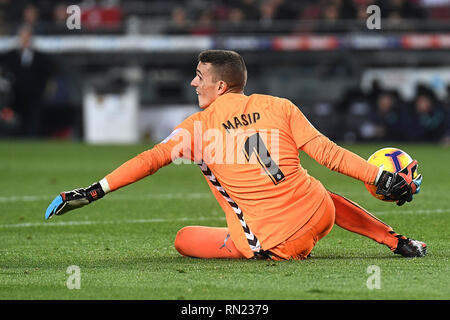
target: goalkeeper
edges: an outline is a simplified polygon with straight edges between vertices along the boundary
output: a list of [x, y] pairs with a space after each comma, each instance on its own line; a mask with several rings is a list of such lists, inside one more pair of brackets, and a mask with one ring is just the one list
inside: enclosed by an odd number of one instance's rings
[[398, 173], [387, 172], [369, 163], [357, 155], [335, 144], [314, 128], [296, 106], [286, 99], [260, 94], [244, 95], [244, 89], [247, 79], [247, 70], [243, 59], [237, 52], [223, 50], [207, 50], [199, 54], [196, 74], [190, 85], [196, 90], [201, 111], [190, 116], [174, 129], [171, 135], [159, 144], [129, 160], [97, 182], [88, 187], [60, 193], [48, 207], [45, 215], [46, 219], [86, 205], [114, 191], [154, 173], [177, 159], [186, 158], [198, 164], [213, 194], [226, 214], [227, 227], [216, 227], [190, 226], [182, 228], [176, 235], [175, 247], [181, 255], [202, 258], [256, 258], [279, 260], [307, 258], [316, 243], [330, 232], [334, 224], [372, 239], [404, 257], [421, 257], [427, 253], [425, 243], [402, 236], [354, 202], [326, 189], [301, 166], [298, 151], [302, 150], [323, 166], [366, 183], [377, 185], [377, 192], [391, 198], [401, 205], [412, 200], [413, 195], [420, 190], [421, 176], [413, 180], [417, 165], [417, 160]]

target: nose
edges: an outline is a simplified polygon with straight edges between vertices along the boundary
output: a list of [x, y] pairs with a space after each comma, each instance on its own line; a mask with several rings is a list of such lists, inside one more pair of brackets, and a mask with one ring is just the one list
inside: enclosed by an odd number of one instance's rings
[[190, 85], [193, 87], [197, 87], [197, 80], [196, 82], [197, 77], [194, 77], [191, 82]]

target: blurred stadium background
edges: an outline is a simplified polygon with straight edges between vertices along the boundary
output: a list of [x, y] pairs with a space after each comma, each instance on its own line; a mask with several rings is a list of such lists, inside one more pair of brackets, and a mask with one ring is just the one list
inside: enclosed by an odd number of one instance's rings
[[[137, 1], [113, 0], [72, 2], [0, 0], [0, 138], [52, 138], [99, 143], [130, 143], [161, 140], [186, 116], [197, 111], [195, 91], [189, 86], [194, 74], [197, 54], [204, 49], [229, 49], [239, 51], [246, 60], [249, 76], [246, 94], [263, 93], [289, 98], [299, 106], [317, 128], [334, 140], [348, 143], [368, 141], [437, 142], [449, 145], [450, 138], [450, 0], [400, 0], [384, 1], [362, 0], [297, 1], [281, 0], [197, 0], [183, 1], [167, 0]], [[372, 4], [378, 5], [381, 13], [381, 29], [368, 30], [366, 23], [369, 15], [366, 10]], [[72, 4], [80, 7], [80, 29], [68, 29], [67, 22], [72, 13], [66, 10]]]

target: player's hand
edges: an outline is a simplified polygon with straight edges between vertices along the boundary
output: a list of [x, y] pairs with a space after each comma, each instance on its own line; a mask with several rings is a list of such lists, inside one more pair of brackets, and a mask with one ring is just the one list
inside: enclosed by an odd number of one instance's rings
[[397, 205], [402, 205], [406, 202], [412, 201], [412, 195], [420, 191], [420, 185], [422, 180], [422, 176], [418, 175], [414, 180], [413, 177], [416, 170], [417, 170], [418, 164], [416, 160], [414, 160], [406, 167], [400, 171], [394, 173], [387, 171], [383, 171], [376, 185], [377, 187], [376, 193], [397, 201]]
[[55, 215], [61, 215], [69, 211], [83, 206], [101, 198], [105, 195], [105, 193], [100, 184], [97, 182], [86, 188], [80, 188], [69, 191], [63, 192], [55, 198], [52, 202], [48, 207], [45, 214], [45, 219], [49, 219]]
[[[402, 197], [395, 203], [399, 206], [401, 206], [406, 202], [411, 202], [413, 199], [413, 194], [403, 197]], [[420, 186], [422, 182], [422, 176], [420, 173], [414, 180], [413, 178], [413, 183], [417, 186], [416, 190], [414, 194], [416, 194], [420, 192]]]

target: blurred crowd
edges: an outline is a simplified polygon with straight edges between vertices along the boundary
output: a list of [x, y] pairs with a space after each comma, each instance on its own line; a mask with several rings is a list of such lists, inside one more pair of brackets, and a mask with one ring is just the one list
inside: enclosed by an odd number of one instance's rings
[[359, 88], [347, 92], [343, 95], [341, 100], [336, 103], [334, 112], [341, 116], [344, 120], [340, 122], [337, 129], [339, 133], [337, 137], [339, 140], [356, 141], [397, 141], [412, 142], [439, 141], [447, 145], [450, 145], [450, 84], [447, 88], [447, 97], [439, 98], [433, 90], [427, 86], [422, 84], [417, 85], [414, 98], [408, 101], [401, 96], [397, 90], [387, 90], [382, 88], [378, 82], [374, 81], [370, 92], [365, 92]]
[[[48, 106], [58, 106], [60, 100], [57, 96], [62, 91], [66, 96], [71, 84], [64, 86], [64, 81], [57, 82], [58, 89], [52, 88], [50, 80], [58, 77], [58, 72], [63, 74], [48, 57], [33, 48], [31, 39], [33, 35], [64, 33], [68, 30], [66, 24], [68, 3], [46, 1], [0, 0], [0, 32], [4, 34], [18, 34], [19, 43], [17, 48], [0, 54], [0, 135], [34, 137], [49, 136], [47, 129], [56, 129], [55, 122], [63, 128], [75, 117], [69, 113], [66, 102], [60, 103], [67, 112], [56, 112]], [[366, 0], [292, 1], [282, 0], [160, 1], [150, 1], [152, 10], [145, 10], [147, 4], [137, 1], [127, 2], [127, 6], [121, 6], [124, 2], [112, 0], [108, 1], [81, 1], [83, 28], [99, 29], [118, 28], [127, 16], [125, 8], [130, 12], [157, 12], [159, 18], [164, 17], [161, 12], [166, 13], [169, 23], [163, 32], [173, 34], [187, 33], [198, 34], [216, 33], [215, 27], [219, 21], [230, 21], [237, 31], [242, 30], [239, 23], [243, 21], [255, 21], [273, 31], [270, 21], [288, 21], [299, 19], [327, 21], [332, 25], [333, 21], [365, 18], [365, 8], [373, 2], [381, 7], [382, 15], [389, 19], [427, 19], [431, 14], [422, 4], [428, 1], [398, 0], [387, 1]], [[325, 117], [341, 119], [332, 138], [349, 141], [375, 141], [379, 140], [402, 141], [441, 141], [450, 145], [450, 85], [445, 98], [440, 98], [431, 90], [424, 85], [418, 85], [413, 101], [405, 101], [397, 92], [383, 89], [375, 82], [370, 92], [364, 92], [360, 89], [352, 90], [343, 94], [342, 99], [335, 104], [333, 113], [328, 113]], [[45, 124], [56, 115], [61, 115], [60, 119], [54, 119], [51, 126]], [[445, 5], [447, 0], [427, 0]], [[54, 93], [50, 104], [48, 96], [52, 89]], [[301, 105], [302, 101], [293, 101]], [[195, 26], [189, 23], [196, 21]]]
[[[447, 88], [446, 98], [439, 98], [434, 91], [425, 85], [419, 84], [415, 91], [415, 97], [407, 102], [397, 91], [384, 89], [378, 82], [374, 81], [370, 90], [366, 92], [359, 88], [352, 89], [344, 93], [339, 101], [335, 101], [331, 112], [315, 112], [323, 116], [311, 119], [313, 123], [325, 128], [325, 133], [335, 140], [351, 142], [358, 141], [372, 141], [441, 142], [450, 146], [450, 84]], [[57, 130], [64, 127], [73, 116], [64, 104], [65, 112], [61, 113], [61, 106], [53, 110], [48, 108], [50, 104], [48, 97], [52, 90], [49, 79], [58, 75], [58, 70], [47, 56], [33, 49], [31, 42], [33, 34], [29, 25], [23, 25], [19, 32], [19, 47], [0, 55], [1, 74], [0, 79], [0, 135], [34, 138], [56, 134], [47, 129]], [[335, 126], [321, 125], [334, 119]], [[303, 101], [293, 101], [301, 106]], [[54, 97], [53, 106], [58, 99]], [[58, 115], [62, 116], [58, 119], [54, 118]], [[319, 102], [317, 106], [324, 105]], [[327, 132], [330, 128], [333, 132]]]
[[54, 68], [53, 62], [44, 54], [34, 49], [32, 44], [33, 36], [33, 29], [28, 25], [24, 24], [18, 31], [18, 47], [0, 55], [0, 135], [5, 134], [32, 138], [41, 136], [43, 134], [44, 118], [44, 108], [43, 104], [44, 96], [50, 78]]
[[410, 19], [417, 20], [445, 18], [435, 14], [433, 10], [421, 5], [419, 1], [409, 0], [394, 0], [390, 1], [378, 0], [327, 0], [311, 1], [267, 0], [230, 0], [226, 1], [218, 1], [203, 8], [180, 6], [174, 7], [171, 12], [171, 22], [167, 32], [176, 33], [211, 34], [225, 32], [269, 33], [288, 32], [332, 32], [351, 31], [361, 26], [365, 27], [368, 16], [367, 7], [374, 3], [380, 7], [381, 17], [386, 25], [394, 25]]
[[[24, 22], [32, 26], [35, 34], [53, 34], [66, 33], [67, 5], [78, 4], [81, 9], [82, 32], [127, 32], [130, 22], [140, 21], [142, 25], [149, 25], [149, 28], [141, 28], [140, 32], [148, 33], [154, 32], [172, 34], [206, 34], [242, 32], [250, 33], [269, 32], [328, 32], [351, 31], [359, 22], [364, 25], [368, 15], [366, 11], [369, 5], [374, 4], [379, 5], [384, 26], [400, 24], [404, 21], [413, 20], [423, 21], [427, 20], [448, 21], [450, 17], [450, 1], [446, 0], [307, 0], [300, 1], [290, 0], [166, 0], [137, 1], [103, 0], [62, 1], [38, 0], [34, 1], [16, 0], [0, 0], [0, 33], [7, 34], [16, 33], [18, 26]], [[348, 21], [354, 21], [349, 29]], [[415, 23], [416, 28], [422, 24]]]

